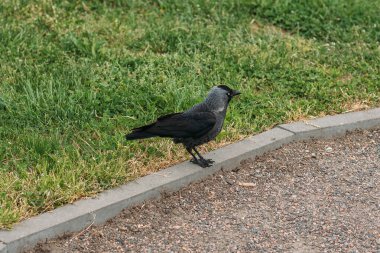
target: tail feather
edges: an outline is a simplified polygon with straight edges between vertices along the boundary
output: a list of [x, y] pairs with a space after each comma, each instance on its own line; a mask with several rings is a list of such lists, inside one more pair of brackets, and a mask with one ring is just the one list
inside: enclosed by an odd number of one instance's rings
[[145, 126], [144, 126], [132, 129], [132, 132], [128, 134], [125, 136], [127, 140], [130, 140], [143, 139], [158, 136], [152, 133], [150, 133], [146, 130], [148, 130], [156, 123], [153, 123]]
[[182, 114], [183, 113], [174, 113], [159, 117], [156, 122], [147, 125], [132, 129], [132, 132], [128, 134], [125, 136], [127, 140], [131, 140], [142, 139], [160, 136], [161, 137], [173, 137], [170, 135], [174, 132], [167, 129], [167, 125], [166, 127], [164, 123], [164, 127], [162, 129], [162, 123], [160, 127], [160, 125], [163, 121], [168, 120], [174, 116]]
[[155, 137], [156, 135], [146, 132], [142, 132], [136, 131], [138, 132], [133, 132], [129, 134], [128, 134], [125, 136], [127, 140], [146, 139], [145, 138]]

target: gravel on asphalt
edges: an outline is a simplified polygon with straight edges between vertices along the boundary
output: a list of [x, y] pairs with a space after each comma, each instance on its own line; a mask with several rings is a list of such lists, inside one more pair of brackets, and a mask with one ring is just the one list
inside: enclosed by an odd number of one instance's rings
[[138, 206], [124, 210], [120, 215], [101, 226], [93, 226], [81, 232], [67, 235], [38, 244], [31, 252], [230, 252], [380, 252], [380, 129], [368, 131], [356, 131], [335, 139], [313, 140], [292, 143], [251, 160], [243, 162], [241, 166], [231, 171], [222, 171], [200, 182], [194, 183], [178, 192], [167, 194], [161, 199], [148, 201]]

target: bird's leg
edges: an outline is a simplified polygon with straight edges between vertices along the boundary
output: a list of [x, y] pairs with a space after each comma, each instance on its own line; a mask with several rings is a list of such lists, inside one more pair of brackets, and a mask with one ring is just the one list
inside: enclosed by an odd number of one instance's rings
[[198, 159], [194, 154], [192, 151], [192, 148], [188, 147], [186, 147], [186, 149], [192, 156], [194, 158], [189, 161], [195, 164], [197, 164], [203, 168], [208, 167], [210, 166], [205, 159], [200, 158]]
[[210, 167], [212, 163], [213, 165], [214, 161], [211, 159], [206, 159], [197, 151], [195, 147], [193, 147], [193, 149], [196, 153], [198, 155], [199, 159], [206, 163], [207, 163]]
[[189, 161], [195, 164], [199, 164], [197, 157], [196, 157], [192, 151], [192, 149], [188, 147], [186, 147], [186, 149], [191, 155], [193, 158]]

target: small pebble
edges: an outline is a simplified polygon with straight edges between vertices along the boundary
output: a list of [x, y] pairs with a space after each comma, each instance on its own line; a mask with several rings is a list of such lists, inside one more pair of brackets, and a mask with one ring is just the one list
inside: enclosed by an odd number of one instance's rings
[[235, 183], [234, 180], [228, 179], [227, 177], [226, 181], [229, 185], [233, 185]]

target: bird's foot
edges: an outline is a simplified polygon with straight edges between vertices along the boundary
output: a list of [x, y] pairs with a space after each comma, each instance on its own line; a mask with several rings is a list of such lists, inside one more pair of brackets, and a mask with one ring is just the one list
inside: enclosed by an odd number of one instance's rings
[[205, 161], [210, 164], [216, 163], [215, 162], [215, 161], [211, 159], [202, 159]]
[[190, 160], [191, 163], [196, 164], [203, 168], [209, 167], [215, 162], [211, 159], [201, 159], [195, 160], [194, 158]]
[[202, 167], [202, 168], [206, 168], [211, 166], [213, 164], [208, 162], [204, 159], [203, 160], [199, 160], [198, 163], [198, 165]]

